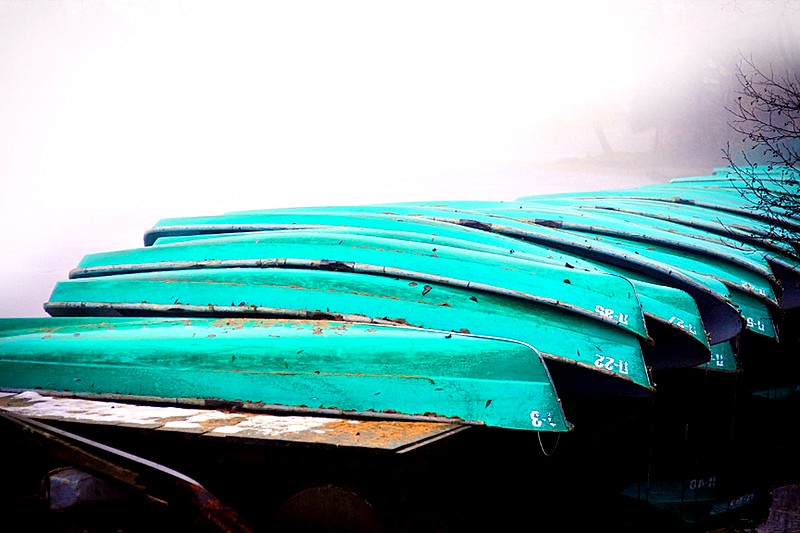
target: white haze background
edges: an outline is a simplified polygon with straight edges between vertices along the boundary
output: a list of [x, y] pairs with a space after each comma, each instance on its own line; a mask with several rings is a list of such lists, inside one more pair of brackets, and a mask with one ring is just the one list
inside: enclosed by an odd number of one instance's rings
[[453, 2], [305, 1], [4, 1], [0, 1], [0, 251], [0, 316], [38, 316], [53, 287], [85, 254], [140, 246], [143, 232], [161, 218], [270, 207], [448, 199], [512, 200], [522, 195], [569, 190], [626, 187], [669, 178], [651, 169], [620, 175], [557, 172], [547, 165], [565, 157], [583, 157], [601, 152], [593, 127], [600, 122], [614, 145], [635, 153], [653, 144], [653, 131], [632, 132], [620, 118], [635, 86], [648, 76], [659, 75], [660, 84], [691, 85], [682, 67], [687, 57], [713, 45], [743, 50], [778, 24], [797, 24], [798, 9], [794, 2], [678, 1]]

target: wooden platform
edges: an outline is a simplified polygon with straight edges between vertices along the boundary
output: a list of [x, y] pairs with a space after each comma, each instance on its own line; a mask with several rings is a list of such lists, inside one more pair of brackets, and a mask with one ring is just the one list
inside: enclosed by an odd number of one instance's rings
[[196, 434], [214, 438], [241, 439], [253, 439], [357, 448], [381, 449], [401, 453], [467, 429], [470, 426], [438, 422], [423, 422], [399, 420], [367, 420], [297, 415], [277, 415], [206, 408], [148, 404], [135, 404], [104, 399], [91, 399], [70, 397], [33, 391], [0, 391], [0, 409], [37, 420], [148, 429], [159, 431]]

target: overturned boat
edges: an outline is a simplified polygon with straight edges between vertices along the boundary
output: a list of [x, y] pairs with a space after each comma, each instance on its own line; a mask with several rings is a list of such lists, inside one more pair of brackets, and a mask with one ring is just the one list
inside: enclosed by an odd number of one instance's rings
[[[550, 481], [580, 478], [583, 483], [681, 513], [686, 486], [703, 502], [692, 507], [692, 522], [715, 516], [756, 489], [728, 481], [738, 471], [743, 447], [770, 456], [741, 431], [782, 427], [777, 413], [797, 397], [799, 364], [792, 352], [800, 300], [800, 257], [793, 241], [777, 239], [773, 227], [795, 232], [800, 226], [791, 213], [759, 213], [723, 168], [713, 174], [628, 190], [529, 196], [509, 202], [422, 201], [409, 203], [285, 208], [160, 220], [145, 233], [143, 247], [86, 255], [43, 303], [49, 317], [0, 319], [0, 424], [14, 434], [22, 454], [45, 446], [87, 472], [141, 489], [119, 469], [138, 468], [162, 480], [159, 489], [191, 482], [169, 470], [65, 432], [86, 432], [186, 468], [209, 481], [256, 523], [266, 515], [297, 518], [332, 498], [360, 518], [425, 530], [433, 509], [418, 505], [431, 490], [469, 507], [477, 500], [467, 497], [512, 471]], [[252, 467], [266, 477], [278, 476], [283, 488], [271, 487], [268, 503], [253, 501], [229, 476]], [[219, 471], [200, 458], [212, 448], [221, 457]], [[353, 487], [358, 496], [329, 488], [330, 483]], [[66, 475], [47, 472], [48, 484], [62, 483]], [[468, 474], [455, 481], [465, 459], [472, 461]], [[425, 512], [416, 514], [399, 502], [413, 502]], [[320, 464], [342, 466], [319, 475]], [[414, 474], [429, 469], [430, 475], [411, 483]], [[406, 492], [393, 492], [398, 475]], [[111, 457], [97, 465], [98, 449]], [[156, 489], [151, 499], [169, 501]]]

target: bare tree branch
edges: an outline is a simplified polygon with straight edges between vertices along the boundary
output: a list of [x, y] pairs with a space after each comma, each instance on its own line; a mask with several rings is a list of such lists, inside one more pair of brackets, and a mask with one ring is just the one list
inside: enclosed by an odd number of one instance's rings
[[731, 118], [729, 125], [733, 131], [742, 136], [743, 149], [733, 150], [729, 142], [723, 150], [723, 156], [731, 168], [730, 177], [736, 178], [736, 186], [742, 196], [752, 203], [754, 208], [770, 216], [776, 237], [793, 242], [797, 237], [782, 228], [780, 222], [783, 217], [800, 215], [800, 107], [800, 73], [789, 66], [777, 72], [771, 63], [768, 69], [761, 69], [752, 58], [742, 58], [737, 67], [735, 75], [739, 86], [734, 104], [726, 108]]

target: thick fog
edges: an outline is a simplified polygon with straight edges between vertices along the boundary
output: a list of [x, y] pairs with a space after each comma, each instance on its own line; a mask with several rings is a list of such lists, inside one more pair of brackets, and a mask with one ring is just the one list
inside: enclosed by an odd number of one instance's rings
[[731, 139], [725, 107], [735, 93], [734, 68], [743, 55], [763, 65], [796, 65], [800, 2], [700, 1], [445, 2], [91, 1], [6, 1], [0, 3], [0, 202], [2, 261], [0, 268], [0, 316], [39, 316], [52, 288], [87, 253], [140, 246], [143, 232], [161, 218], [270, 207], [446, 199], [512, 200], [523, 195], [567, 190], [629, 187], [693, 173], [706, 173], [723, 164], [721, 149]]

